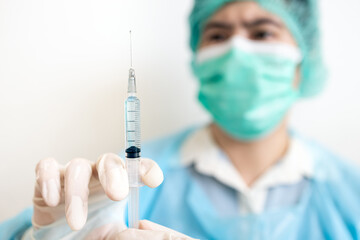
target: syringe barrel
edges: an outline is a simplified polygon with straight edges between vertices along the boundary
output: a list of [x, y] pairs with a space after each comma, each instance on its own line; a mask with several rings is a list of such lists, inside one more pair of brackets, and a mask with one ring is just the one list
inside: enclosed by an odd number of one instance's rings
[[[140, 156], [141, 143], [141, 139], [140, 118], [140, 100], [135, 96], [129, 96], [125, 102], [125, 117], [126, 145], [126, 156], [130, 158], [136, 158]], [[140, 153], [138, 154], [135, 153]]]

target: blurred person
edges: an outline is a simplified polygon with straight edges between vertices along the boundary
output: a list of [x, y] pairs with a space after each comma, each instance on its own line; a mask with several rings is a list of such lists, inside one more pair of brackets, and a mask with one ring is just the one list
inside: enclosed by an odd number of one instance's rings
[[142, 180], [148, 186], [155, 189], [141, 188], [141, 218], [151, 221], [141, 221], [139, 229], [126, 229], [125, 199], [128, 192], [127, 174], [122, 159], [116, 154], [103, 154], [95, 164], [85, 159], [74, 159], [64, 167], [51, 158], [40, 161], [37, 167], [33, 210], [28, 209], [16, 217], [5, 222], [0, 227], [0, 239], [230, 239], [360, 239], [360, 175], [358, 169], [297, 132], [288, 129], [288, 116], [291, 108], [297, 100], [317, 95], [322, 90], [325, 80], [319, 41], [317, 4], [315, 0], [260, 0], [254, 1], [196, 0], [190, 16], [190, 45], [193, 52], [192, 70], [199, 81], [199, 101], [211, 115], [213, 121], [208, 125], [193, 127], [175, 135], [150, 142], [143, 147], [143, 156], [150, 157], [142, 159]]

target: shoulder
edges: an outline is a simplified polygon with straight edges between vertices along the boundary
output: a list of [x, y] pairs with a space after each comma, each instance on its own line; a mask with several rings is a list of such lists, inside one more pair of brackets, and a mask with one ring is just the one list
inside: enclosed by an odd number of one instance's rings
[[340, 220], [344, 223], [343, 226], [348, 229], [345, 231], [355, 231], [360, 233], [360, 210], [359, 206], [360, 200], [360, 169], [358, 165], [354, 164], [339, 156], [313, 140], [298, 135], [297, 137], [301, 140], [309, 151], [313, 159], [314, 173], [311, 179], [311, 192], [312, 206], [319, 215], [324, 217], [322, 221], [328, 221], [328, 219], [333, 219]]
[[[316, 141], [308, 138], [299, 134], [300, 133], [294, 133], [295, 137], [302, 142], [311, 155], [313, 159], [316, 177], [317, 176], [321, 179], [325, 178], [329, 179], [331, 175], [331, 179], [339, 181], [347, 180], [349, 176], [350, 177], [356, 177], [360, 180], [360, 166], [355, 164], [333, 152]], [[359, 185], [360, 188], [360, 181]]]
[[348, 217], [353, 216], [356, 221], [360, 221], [360, 210], [359, 206], [360, 198], [360, 169], [359, 165], [350, 162], [334, 153], [315, 141], [302, 136], [297, 136], [306, 146], [313, 158], [314, 171], [314, 175], [312, 179], [315, 194], [319, 196], [322, 200], [321, 202], [325, 203], [325, 202], [334, 204], [339, 211], [340, 215], [347, 215]]

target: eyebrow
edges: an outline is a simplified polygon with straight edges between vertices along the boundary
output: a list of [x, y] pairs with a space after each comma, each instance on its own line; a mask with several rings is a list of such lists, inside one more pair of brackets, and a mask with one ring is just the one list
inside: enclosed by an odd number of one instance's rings
[[[267, 24], [270, 24], [280, 28], [284, 27], [282, 26], [284, 25], [280, 22], [270, 18], [262, 17], [264, 18], [258, 18], [253, 21], [243, 23], [242, 25], [246, 26], [244, 27], [251, 28], [256, 27]], [[221, 29], [232, 30], [234, 27], [234, 25], [230, 23], [227, 23], [219, 21], [209, 21], [205, 26], [203, 31], [205, 32], [206, 31], [210, 29]]]
[[273, 19], [264, 17], [265, 18], [260, 18], [253, 20], [255, 21], [246, 22], [243, 24], [244, 26], [249, 28], [256, 27], [267, 24], [270, 24], [278, 27], [281, 28], [283, 27], [283, 24], [280, 22]]
[[208, 22], [205, 26], [204, 30], [203, 30], [204, 32], [210, 29], [214, 29], [218, 28], [230, 30], [234, 28], [233, 24], [217, 21], [212, 21]]

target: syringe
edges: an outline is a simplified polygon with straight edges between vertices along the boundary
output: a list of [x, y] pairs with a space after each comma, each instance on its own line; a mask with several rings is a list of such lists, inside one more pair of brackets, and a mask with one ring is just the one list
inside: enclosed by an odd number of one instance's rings
[[[140, 140], [140, 100], [136, 96], [136, 84], [135, 71], [132, 67], [132, 62], [131, 67], [129, 71], [128, 88], [128, 96], [125, 102], [125, 113], [126, 147], [126, 165], [128, 173], [129, 179], [129, 187], [128, 210], [128, 220], [130, 228], [138, 228], [139, 224], [139, 187], [142, 185], [139, 172], [140, 162], [141, 143]], [[130, 32], [130, 38], [131, 36], [131, 30]]]

